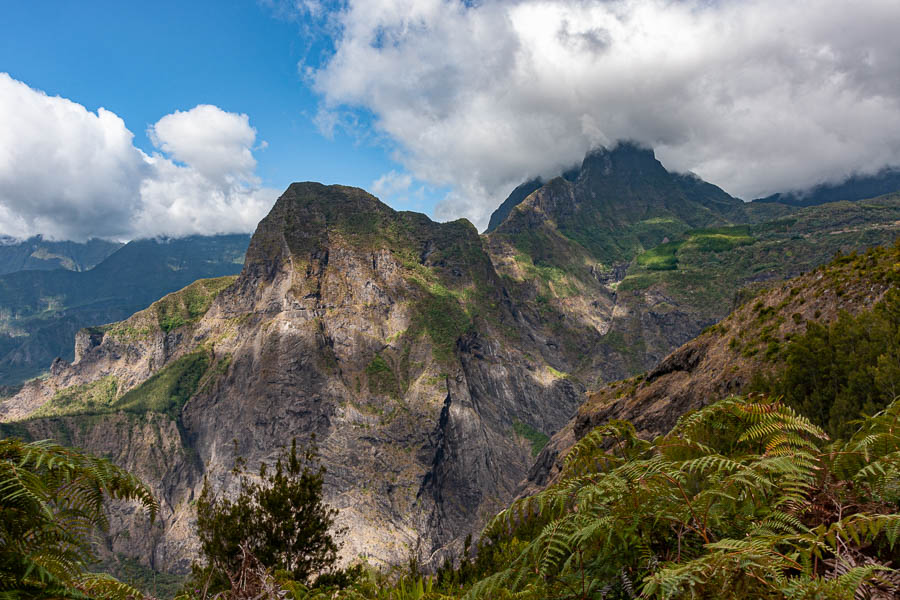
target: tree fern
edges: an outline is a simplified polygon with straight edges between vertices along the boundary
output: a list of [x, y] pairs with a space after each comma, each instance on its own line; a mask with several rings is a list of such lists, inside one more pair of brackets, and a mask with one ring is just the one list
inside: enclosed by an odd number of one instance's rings
[[523, 520], [541, 518], [545, 525], [506, 568], [475, 584], [468, 593], [469, 598], [496, 598], [502, 588], [527, 597], [589, 598], [627, 598], [635, 595], [651, 598], [853, 598], [861, 589], [875, 593], [892, 572], [874, 555], [837, 573], [827, 565], [847, 547], [864, 554], [877, 546], [891, 550], [900, 536], [900, 517], [889, 497], [897, 499], [900, 441], [896, 433], [900, 408], [895, 404], [862, 423], [858, 433], [845, 443], [830, 443], [825, 432], [792, 408], [758, 395], [749, 398], [731, 397], [682, 417], [670, 433], [651, 442], [640, 439], [629, 423], [614, 422], [590, 432], [567, 456], [560, 481], [534, 497], [520, 500], [489, 523], [488, 532], [512, 531]]
[[26, 443], [16, 439], [0, 439], [0, 598], [16, 599], [39, 598], [116, 598], [139, 597], [140, 593], [108, 576], [88, 573], [87, 568], [95, 559], [91, 545], [93, 532], [108, 527], [103, 501], [108, 498], [137, 501], [146, 508], [151, 519], [156, 517], [158, 505], [148, 488], [135, 477], [107, 460], [86, 455], [48, 441]]

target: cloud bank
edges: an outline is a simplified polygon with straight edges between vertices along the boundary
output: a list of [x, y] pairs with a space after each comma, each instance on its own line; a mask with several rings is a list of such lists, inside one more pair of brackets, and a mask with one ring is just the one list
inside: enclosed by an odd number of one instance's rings
[[396, 142], [396, 159], [419, 180], [454, 189], [435, 211], [440, 218], [466, 216], [480, 226], [513, 186], [535, 175], [551, 175], [578, 162], [589, 148], [627, 138], [652, 146], [668, 169], [694, 172], [744, 199], [841, 179], [854, 172], [872, 172], [887, 164], [900, 164], [900, 4], [894, 0], [794, 0], [491, 0], [348, 0], [324, 19], [325, 30], [336, 36], [333, 53], [317, 66], [300, 65], [322, 97], [319, 121], [333, 125], [360, 111], [373, 116], [377, 127]]
[[262, 188], [254, 172], [256, 164], [252, 151], [256, 136], [247, 116], [226, 112], [214, 106], [200, 105], [190, 110], [166, 115], [148, 129], [149, 137], [158, 151], [148, 155], [133, 145], [133, 135], [120, 117], [102, 107], [95, 113], [68, 99], [49, 96], [0, 72], [0, 233], [20, 238], [39, 233], [51, 238], [81, 240], [91, 237], [128, 239], [161, 235], [176, 236], [251, 231], [270, 208], [278, 192]]

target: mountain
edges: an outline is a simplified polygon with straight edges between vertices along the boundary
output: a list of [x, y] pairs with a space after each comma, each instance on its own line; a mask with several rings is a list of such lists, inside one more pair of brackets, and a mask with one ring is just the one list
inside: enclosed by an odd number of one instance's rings
[[900, 192], [900, 168], [885, 168], [873, 175], [853, 175], [841, 183], [827, 184], [820, 184], [809, 189], [775, 194], [754, 200], [754, 203], [780, 203], [792, 206], [811, 206], [840, 201], [855, 201], [872, 198], [887, 194]]
[[521, 203], [532, 193], [542, 187], [545, 183], [542, 178], [536, 178], [525, 182], [516, 187], [504, 201], [491, 215], [488, 226], [485, 233], [488, 233], [496, 229], [509, 215], [512, 210]]
[[532, 463], [532, 439], [562, 427], [580, 401], [583, 389], [558, 373], [566, 367], [558, 353], [530, 323], [539, 319], [512, 306], [473, 226], [466, 221], [438, 224], [417, 213], [397, 213], [360, 189], [294, 183], [254, 233], [243, 271], [234, 283], [220, 280], [198, 282], [118, 324], [80, 332], [74, 364], [56, 363], [49, 378], [29, 383], [16, 398], [4, 405], [5, 421], [16, 420], [29, 436], [67, 437], [72, 444], [110, 454], [153, 482], [163, 506], [159, 536], [141, 535], [136, 523], [130, 542], [118, 541], [113, 547], [149, 557], [156, 568], [185, 569], [196, 547], [187, 525], [192, 519], [190, 502], [207, 476], [219, 490], [233, 489], [234, 450], [252, 463], [269, 458], [294, 436], [306, 442], [314, 433], [327, 469], [326, 499], [340, 510], [339, 524], [350, 527], [344, 552], [348, 559], [362, 554], [384, 564], [416, 551], [424, 562], [438, 564], [449, 548], [460, 549], [465, 538], [508, 500]]
[[0, 275], [25, 270], [45, 270], [64, 269], [72, 271], [84, 271], [94, 267], [122, 246], [120, 243], [97, 239], [92, 239], [82, 243], [67, 241], [46, 241], [40, 236], [35, 236], [22, 241], [0, 235]]
[[587, 154], [579, 171], [546, 182], [511, 208], [505, 219], [484, 237], [494, 265], [514, 297], [542, 315], [542, 322], [553, 324], [553, 334], [561, 348], [570, 348], [569, 360], [578, 366], [569, 374], [591, 385], [621, 378], [650, 369], [667, 354], [731, 311], [738, 289], [807, 272], [834, 254], [890, 242], [898, 226], [900, 194], [860, 203], [839, 202], [804, 209], [775, 203], [745, 203], [693, 176], [668, 172], [648, 149], [624, 142], [611, 150], [599, 148]]
[[[542, 178], [538, 177], [530, 180], [516, 187], [498, 208], [491, 215], [488, 226], [484, 233], [489, 233], [497, 228], [508, 216], [513, 209], [520, 204], [533, 192], [541, 188], [546, 183]], [[576, 168], [564, 172], [559, 176], [569, 181], [574, 182], [578, 176], [580, 169]]]
[[253, 468], [292, 440], [316, 439], [326, 471], [325, 500], [340, 510], [339, 524], [349, 527], [343, 558], [395, 564], [413, 556], [433, 567], [462, 550], [464, 539], [513, 498], [549, 436], [564, 430], [587, 392], [605, 389], [606, 383], [643, 373], [760, 289], [816, 268], [834, 254], [893, 241], [900, 218], [900, 195], [800, 209], [769, 203], [755, 209], [694, 177], [668, 173], [647, 149], [622, 145], [590, 153], [576, 174], [546, 182], [519, 202], [493, 231], [481, 236], [467, 220], [438, 224], [420, 214], [394, 211], [360, 189], [309, 183], [291, 185], [255, 231], [238, 278], [199, 280], [117, 323], [83, 329], [77, 332], [73, 362], [56, 361], [45, 379], [33, 381], [0, 406], [3, 433], [38, 439], [50, 437], [107, 456], [151, 482], [163, 508], [152, 530], [128, 506], [115, 509], [107, 551], [139, 558], [155, 570], [184, 571], [196, 550], [192, 503], [206, 477], [218, 493], [232, 493], [237, 485], [230, 471], [240, 455]]
[[[520, 492], [530, 494], [544, 488], [561, 471], [563, 457], [574, 444], [597, 427], [615, 420], [629, 420], [645, 440], [668, 433], [682, 415], [728, 396], [756, 391], [775, 392], [784, 397], [784, 390], [772, 385], [791, 365], [812, 360], [805, 350], [809, 348], [809, 337], [834, 336], [841, 348], [823, 358], [831, 364], [815, 373], [820, 385], [837, 386], [839, 382], [827, 380], [839, 369], [835, 366], [849, 359], [840, 354], [853, 351], [853, 346], [870, 344], [864, 331], [853, 332], [851, 322], [854, 316], [870, 314], [881, 304], [894, 316], [891, 328], [900, 326], [896, 316], [900, 298], [896, 294], [900, 276], [900, 237], [893, 246], [870, 248], [866, 253], [844, 255], [805, 274], [758, 291], [722, 320], [667, 356], [645, 374], [609, 383], [591, 392], [570, 422], [556, 434], [542, 451]], [[852, 394], [858, 397], [860, 406], [875, 396], [877, 385], [865, 386], [860, 372], [851, 375]], [[894, 357], [900, 347], [900, 337], [876, 347], [874, 353]], [[846, 410], [839, 416], [843, 423], [862, 417], [863, 413]], [[885, 405], [866, 404], [865, 414], [873, 414]], [[894, 400], [893, 383], [885, 382], [888, 400]], [[826, 410], [823, 399], [817, 392], [817, 411]], [[818, 419], [822, 427], [827, 427], [827, 419]], [[871, 324], [863, 324], [862, 329], [871, 329]], [[808, 408], [804, 413], [816, 418]], [[874, 371], [874, 363], [866, 369]]]
[[581, 245], [592, 258], [606, 265], [630, 259], [638, 249], [650, 248], [691, 228], [715, 226], [747, 221], [743, 202], [729, 195], [719, 188], [692, 176], [668, 172], [655, 157], [653, 151], [624, 141], [610, 150], [599, 148], [587, 154], [579, 170], [553, 180], [531, 192], [510, 208], [509, 204], [539, 182], [531, 182], [519, 187], [491, 218], [495, 223], [506, 210], [507, 216], [492, 229], [493, 233], [506, 236], [518, 247], [538, 242], [542, 234], [562, 236]]
[[80, 272], [64, 270], [28, 270], [0, 275], [0, 385], [15, 385], [46, 370], [53, 359], [58, 356], [69, 360], [73, 358], [72, 343], [76, 331], [82, 327], [121, 320], [167, 293], [180, 288], [199, 278], [235, 274], [240, 270], [249, 238], [246, 234], [219, 236], [194, 236], [178, 239], [157, 239], [132, 241], [113, 252], [92, 269]]

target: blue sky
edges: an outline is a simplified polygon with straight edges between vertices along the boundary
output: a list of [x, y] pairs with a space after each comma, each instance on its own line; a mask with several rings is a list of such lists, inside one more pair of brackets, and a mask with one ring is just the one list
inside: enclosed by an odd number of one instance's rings
[[176, 109], [187, 110], [198, 104], [212, 104], [231, 112], [246, 113], [269, 148], [258, 154], [259, 172], [266, 184], [280, 188], [297, 179], [366, 186], [395, 165], [387, 158], [384, 147], [361, 143], [339, 133], [331, 140], [324, 138], [310, 118], [316, 114], [317, 98], [298, 74], [298, 61], [317, 53], [312, 40], [302, 37], [298, 23], [276, 18], [269, 9], [247, 0], [186, 1], [161, 1], [151, 2], [91, 1], [86, 3], [33, 1], [6, 3], [0, 55], [3, 70], [31, 86], [79, 102], [92, 111], [102, 106], [120, 115], [136, 136], [136, 145], [150, 151], [145, 127]]
[[514, 186], [536, 176], [551, 177], [579, 163], [587, 150], [628, 138], [653, 148], [667, 169], [694, 173], [745, 200], [900, 165], [900, 4], [895, 0], [794, 0], [482, 0], [248, 0], [128, 2], [6, 1], [0, 23], [0, 234], [78, 239], [96, 236], [117, 238], [251, 230], [291, 181], [312, 180], [365, 187], [396, 208], [422, 211], [441, 221], [465, 217], [481, 228]]
[[[310, 180], [371, 188], [371, 183], [389, 171], [403, 169], [389, 158], [392, 145], [387, 137], [350, 135], [337, 129], [331, 138], [324, 136], [313, 121], [319, 99], [297, 71], [299, 61], [317, 61], [327, 40], [303, 34], [305, 22], [277, 17], [274, 11], [251, 0], [125, 2], [117, 1], [67, 2], [31, 1], [5, 2], [0, 49], [0, 70], [34, 88], [78, 102], [93, 112], [101, 106], [119, 115], [135, 136], [135, 144], [149, 154], [153, 149], [145, 128], [173, 110], [187, 110], [199, 104], [211, 104], [230, 112], [247, 114], [267, 148], [254, 152], [263, 185], [282, 190], [291, 182]], [[434, 200], [418, 203], [394, 202], [400, 209], [430, 210]]]

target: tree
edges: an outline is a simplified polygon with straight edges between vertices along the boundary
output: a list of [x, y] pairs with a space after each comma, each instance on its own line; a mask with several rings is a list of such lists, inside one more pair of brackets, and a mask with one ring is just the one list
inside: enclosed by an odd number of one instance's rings
[[[205, 578], [215, 587], [227, 586], [229, 576], [239, 571], [243, 558], [242, 545], [262, 564], [269, 569], [288, 571], [296, 581], [306, 581], [312, 575], [327, 569], [335, 563], [339, 547], [331, 533], [337, 511], [322, 501], [322, 489], [325, 467], [314, 468], [317, 455], [315, 446], [311, 445], [299, 452], [294, 439], [289, 450], [284, 450], [272, 469], [262, 462], [258, 479], [248, 476], [239, 459], [236, 473], [240, 474], [240, 488], [236, 499], [216, 498], [206, 480], [197, 505], [197, 525], [205, 566]], [[204, 571], [204, 567], [196, 565], [195, 577]]]
[[129, 473], [106, 460], [65, 448], [50, 441], [26, 442], [12, 438], [0, 440], [0, 598], [17, 599], [44, 598], [141, 598], [141, 593], [107, 575], [87, 572], [87, 567], [97, 560], [91, 546], [91, 534], [97, 529], [105, 529], [108, 525], [104, 510], [104, 499], [137, 500], [146, 508], [152, 520], [158, 511], [158, 504], [145, 484]]

